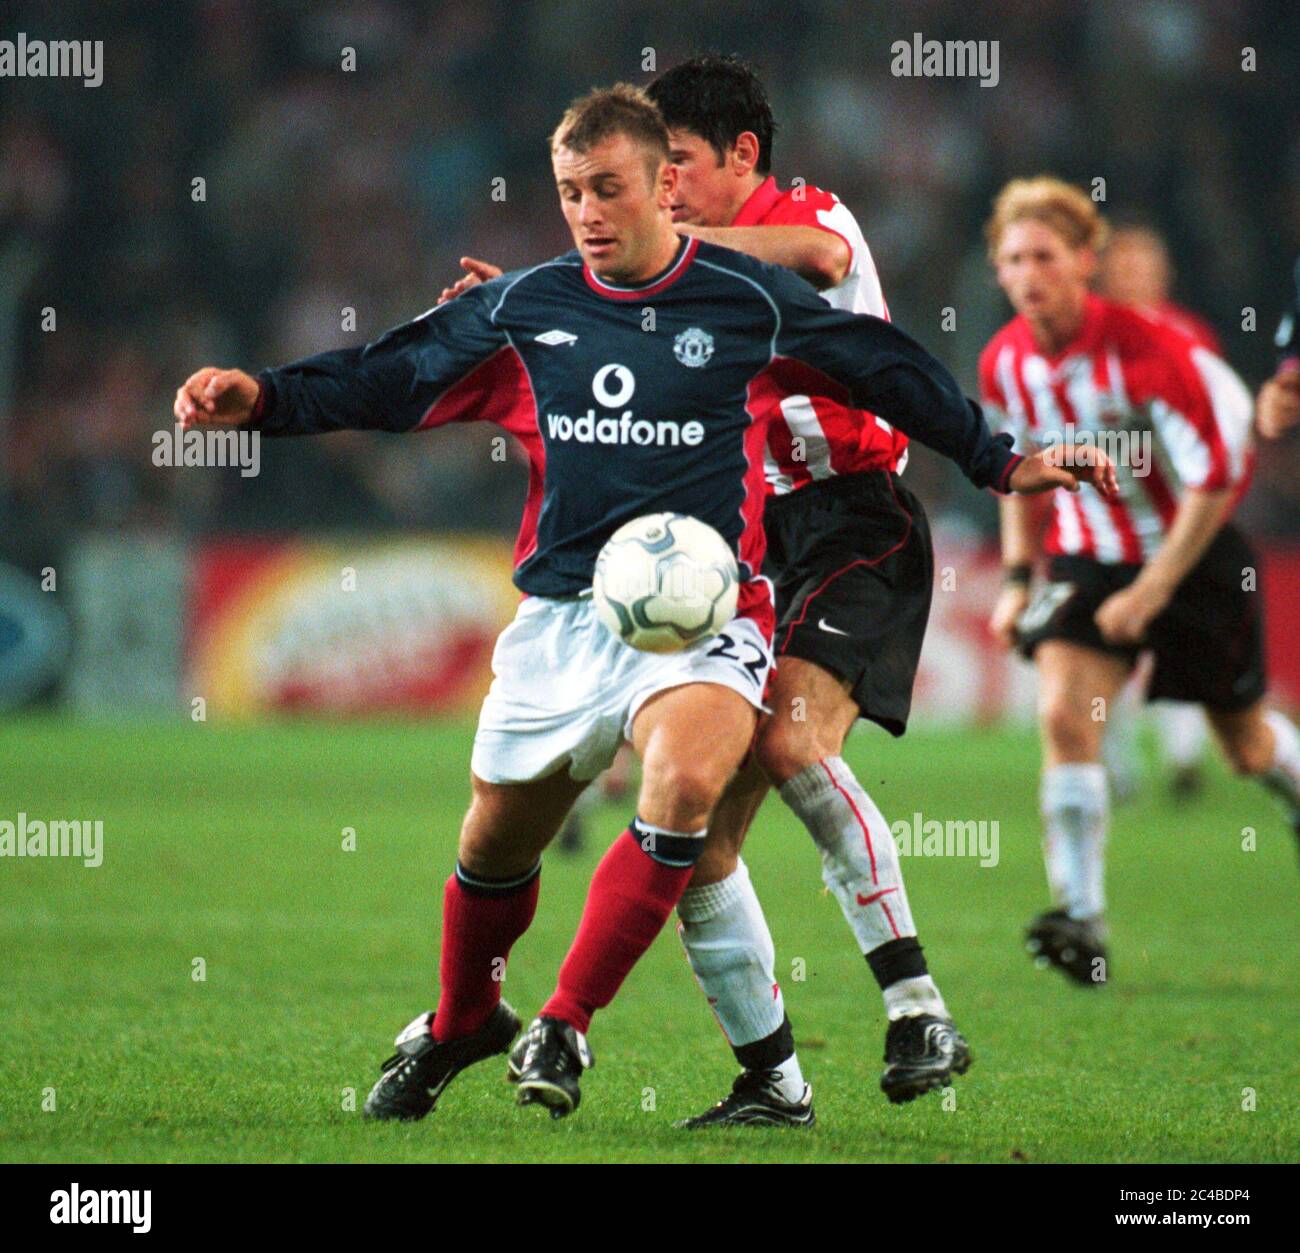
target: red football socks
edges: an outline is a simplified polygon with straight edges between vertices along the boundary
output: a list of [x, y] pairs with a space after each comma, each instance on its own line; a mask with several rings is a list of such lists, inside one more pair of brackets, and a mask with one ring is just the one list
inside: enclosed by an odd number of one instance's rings
[[535, 914], [539, 892], [540, 865], [521, 878], [504, 882], [478, 879], [458, 867], [445, 885], [440, 968], [440, 996], [433, 1024], [433, 1037], [440, 1042], [473, 1034], [488, 1020], [499, 1002], [506, 960], [515, 941], [527, 930]]
[[[556, 991], [540, 1013], [567, 1022], [585, 1034], [594, 1011], [610, 1003], [628, 973], [658, 935], [691, 879], [693, 864], [667, 864], [652, 857], [631, 828], [611, 846], [594, 873], [577, 936], [561, 968]], [[667, 844], [699, 847], [701, 833], [686, 838], [665, 833]]]

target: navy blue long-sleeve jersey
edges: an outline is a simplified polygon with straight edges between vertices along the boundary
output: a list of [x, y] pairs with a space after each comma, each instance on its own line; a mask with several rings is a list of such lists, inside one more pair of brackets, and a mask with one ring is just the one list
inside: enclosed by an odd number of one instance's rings
[[362, 347], [330, 352], [260, 373], [262, 389], [253, 421], [266, 436], [313, 434], [348, 428], [408, 432], [462, 420], [490, 420], [518, 437], [530, 457], [530, 487], [516, 550], [515, 583], [523, 592], [559, 598], [587, 590], [598, 551], [616, 528], [637, 516], [666, 510], [696, 516], [718, 530], [737, 554], [744, 583], [739, 612], [763, 616], [768, 592], [756, 578], [763, 560], [764, 451], [767, 419], [781, 400], [776, 363], [795, 358], [823, 376], [827, 395], [876, 414], [955, 461], [975, 484], [1003, 490], [1017, 458], [1007, 436], [992, 437], [981, 413], [937, 360], [898, 328], [877, 318], [836, 311], [793, 273], [721, 247], [685, 239], [672, 265], [655, 279], [634, 288], [612, 287], [586, 268], [577, 251], [480, 285]]

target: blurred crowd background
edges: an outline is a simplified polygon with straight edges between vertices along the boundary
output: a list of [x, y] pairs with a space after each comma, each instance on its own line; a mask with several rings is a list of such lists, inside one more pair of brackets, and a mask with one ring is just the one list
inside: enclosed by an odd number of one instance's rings
[[[152, 432], [168, 428], [175, 386], [203, 362], [259, 367], [368, 338], [430, 306], [467, 251], [512, 269], [567, 249], [543, 140], [571, 96], [614, 79], [648, 82], [648, 57], [660, 68], [705, 47], [744, 55], [765, 75], [779, 124], [774, 171], [833, 189], [860, 218], [896, 320], [940, 355], [974, 393], [977, 352], [1009, 313], [987, 270], [981, 231], [993, 193], [1010, 176], [1048, 171], [1085, 183], [1103, 177], [1111, 215], [1150, 223], [1166, 235], [1177, 270], [1174, 296], [1209, 320], [1252, 390], [1272, 369], [1271, 335], [1286, 302], [1300, 237], [1300, 45], [1295, 4], [1265, 0], [1000, 0], [975, 6], [950, 0], [714, 0], [696, 5], [627, 0], [322, 0], [318, 2], [9, 0], [0, 11], [0, 38], [104, 39], [104, 84], [4, 78], [0, 88], [0, 555], [25, 564], [85, 531], [186, 535], [364, 528], [514, 531], [523, 484], [522, 467], [490, 458], [487, 430], [461, 429], [406, 441], [359, 435], [264, 446], [259, 478], [228, 471], [164, 472], [150, 464]], [[985, 89], [974, 79], [892, 78], [890, 44], [912, 37], [998, 39], [1000, 83]], [[1255, 534], [1300, 535], [1300, 440], [1268, 448], [1242, 517]], [[992, 530], [994, 511], [934, 459], [918, 455], [908, 474], [946, 527]], [[940, 331], [944, 308], [956, 310], [956, 331]], [[355, 48], [355, 72], [342, 69], [343, 48]], [[42, 330], [44, 308], [55, 309], [56, 330]], [[1255, 330], [1242, 330], [1244, 308], [1256, 310]], [[205, 179], [205, 200], [192, 199], [193, 178]], [[355, 331], [342, 330], [345, 309], [355, 309]]]
[[[939, 354], [973, 392], [978, 349], [1009, 313], [989, 276], [980, 232], [993, 194], [1006, 178], [1046, 170], [1085, 182], [1104, 177], [1110, 214], [1159, 227], [1177, 264], [1174, 296], [1209, 319], [1252, 388], [1265, 376], [1300, 234], [1300, 144], [1295, 5], [1232, 0], [1147, 0], [1143, 3], [864, 3], [858, 0], [711, 0], [700, 5], [621, 0], [323, 0], [313, 3], [196, 0], [174, 3], [19, 3], [5, 4], [0, 38], [104, 38], [104, 86], [40, 78], [0, 80], [0, 327], [0, 490], [10, 546], [16, 530], [43, 544], [77, 529], [260, 530], [386, 526], [512, 530], [518, 511], [522, 470], [486, 455], [486, 431], [467, 429], [404, 442], [360, 435], [264, 448], [261, 475], [160, 473], [149, 462], [151, 433], [169, 426], [173, 389], [199, 363], [263, 365], [366, 339], [430, 306], [465, 251], [513, 268], [567, 249], [542, 140], [567, 100], [597, 82], [648, 82], [647, 56], [660, 68], [703, 47], [741, 53], [763, 71], [777, 112], [776, 174], [832, 188], [863, 222], [895, 319]], [[1001, 81], [891, 77], [889, 44], [917, 32], [929, 38], [998, 39]], [[1300, 533], [1300, 444], [1270, 448], [1244, 516], [1255, 533]], [[919, 488], [948, 524], [992, 525], [990, 507], [922, 455], [912, 469]], [[958, 311], [954, 334], [939, 330], [944, 307]], [[42, 308], [56, 309], [57, 330], [42, 331]], [[355, 72], [341, 69], [343, 47], [356, 48]], [[1245, 307], [1257, 309], [1256, 330], [1241, 330]], [[192, 178], [205, 178], [205, 201], [191, 199]], [[344, 308], [355, 309], [356, 331], [342, 330]], [[1245, 47], [1256, 48], [1256, 69], [1242, 70]]]

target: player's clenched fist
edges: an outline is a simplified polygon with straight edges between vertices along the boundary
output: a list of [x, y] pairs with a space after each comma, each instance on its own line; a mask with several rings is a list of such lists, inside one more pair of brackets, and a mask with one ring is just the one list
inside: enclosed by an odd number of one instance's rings
[[1035, 494], [1061, 487], [1077, 493], [1083, 483], [1089, 483], [1104, 496], [1114, 495], [1118, 491], [1115, 467], [1103, 451], [1091, 444], [1057, 444], [1022, 460], [1012, 472], [1008, 484], [1011, 491], [1020, 494]]
[[256, 379], [241, 370], [204, 367], [189, 377], [176, 393], [173, 412], [179, 424], [184, 427], [204, 423], [219, 425], [238, 425], [249, 420], [258, 397], [259, 385]]

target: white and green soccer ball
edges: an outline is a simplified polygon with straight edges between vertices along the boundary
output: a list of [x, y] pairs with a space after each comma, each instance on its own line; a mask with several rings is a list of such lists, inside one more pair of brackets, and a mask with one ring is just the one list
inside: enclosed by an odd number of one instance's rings
[[632, 647], [651, 653], [672, 653], [717, 633], [735, 615], [739, 578], [735, 557], [724, 539], [713, 527], [693, 517], [670, 512], [638, 517], [619, 528], [602, 548], [595, 565], [593, 592], [596, 614], [607, 628]]

